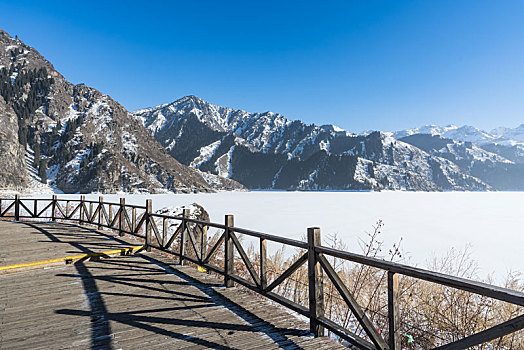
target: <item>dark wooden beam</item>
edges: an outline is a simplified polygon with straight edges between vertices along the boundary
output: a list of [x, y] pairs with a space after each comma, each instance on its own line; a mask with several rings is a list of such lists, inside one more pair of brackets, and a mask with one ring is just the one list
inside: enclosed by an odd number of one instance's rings
[[324, 270], [331, 281], [352, 312], [355, 317], [373, 343], [377, 349], [385, 350], [389, 348], [387, 344], [378, 332], [373, 324], [362, 309], [356, 300], [347, 288], [331, 265], [323, 255], [319, 253], [318, 259]]
[[313, 227], [315, 228], [308, 228], [307, 232], [308, 246], [308, 277], [309, 297], [310, 329], [315, 337], [324, 336], [324, 329], [322, 325], [318, 323], [318, 318], [324, 316], [324, 303], [323, 278], [322, 269], [315, 253], [315, 247], [321, 245], [321, 241], [320, 228]]
[[515, 332], [524, 328], [524, 314], [513, 319], [500, 324], [485, 330], [462, 339], [433, 349], [437, 350], [457, 350], [466, 349], [483, 343], [506, 335]]
[[260, 286], [260, 279], [251, 262], [248, 256], [244, 250], [241, 244], [236, 236], [234, 232], [231, 232], [231, 237], [235, 246], [236, 246], [238, 252], [239, 252], [240, 256], [249, 272], [253, 280], [257, 286]]
[[389, 335], [389, 348], [392, 350], [401, 350], [400, 320], [399, 303], [399, 287], [398, 274], [392, 272], [388, 272], [388, 313]]
[[233, 281], [230, 276], [232, 276], [234, 272], [234, 253], [233, 249], [234, 249], [233, 241], [231, 237], [231, 232], [230, 227], [234, 226], [234, 215], [225, 215], [225, 249], [224, 270], [225, 274], [224, 275], [224, 283], [226, 287], [233, 287]]
[[297, 270], [299, 268], [308, 260], [308, 255], [309, 254], [305, 253], [304, 254], [300, 256], [297, 260], [276, 279], [266, 288], [266, 291], [271, 291]]

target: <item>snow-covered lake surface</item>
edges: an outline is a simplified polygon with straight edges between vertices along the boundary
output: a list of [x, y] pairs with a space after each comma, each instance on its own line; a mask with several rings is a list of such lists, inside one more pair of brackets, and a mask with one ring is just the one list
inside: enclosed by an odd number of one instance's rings
[[[235, 214], [235, 226], [298, 239], [304, 238], [307, 227], [319, 226], [324, 239], [333, 232], [342, 237], [350, 251], [360, 253], [359, 239], [365, 239], [367, 232], [371, 232], [375, 223], [380, 219], [385, 223], [382, 233], [386, 253], [392, 244], [402, 238], [402, 247], [407, 256], [411, 257], [410, 263], [424, 268], [432, 257], [445, 255], [452, 247], [461, 249], [470, 244], [472, 256], [480, 266], [480, 278], [492, 273], [498, 281], [510, 271], [524, 272], [524, 192], [449, 192], [437, 193], [415, 192], [224, 192], [214, 194], [187, 194], [125, 195], [127, 204], [144, 204], [146, 198], [152, 198], [154, 210], [167, 206], [184, 206], [195, 202], [203, 206], [210, 213], [211, 221], [223, 223], [225, 214]], [[103, 199], [117, 202], [120, 195], [105, 195]], [[70, 197], [78, 198], [78, 195], [60, 195], [59, 198]], [[99, 195], [86, 195], [95, 200]]]

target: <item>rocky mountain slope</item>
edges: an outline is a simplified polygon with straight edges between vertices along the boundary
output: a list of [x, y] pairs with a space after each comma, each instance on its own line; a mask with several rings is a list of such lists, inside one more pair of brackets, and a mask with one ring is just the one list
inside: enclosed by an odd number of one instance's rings
[[495, 153], [512, 161], [520, 164], [524, 163], [524, 124], [514, 128], [499, 127], [488, 132], [471, 126], [463, 126], [449, 125], [445, 127], [434, 125], [428, 125], [411, 129], [403, 130], [390, 133], [392, 136], [398, 139], [412, 135], [422, 134], [437, 135], [441, 137], [461, 142], [470, 142], [490, 152]]
[[486, 190], [492, 187], [464, 171], [453, 162], [396, 139], [385, 133], [375, 132], [365, 135], [355, 135], [331, 125], [317, 126], [289, 120], [282, 115], [270, 112], [252, 113], [213, 105], [195, 96], [188, 96], [171, 103], [132, 112], [135, 118], [141, 122], [166, 149], [171, 155], [187, 165], [239, 181], [250, 188], [272, 189], [339, 190], [393, 189], [416, 190]]
[[0, 184], [0, 189], [10, 189], [19, 190], [24, 188], [27, 184], [27, 179], [25, 175], [24, 156], [24, 150], [18, 141], [18, 123], [16, 115], [12, 108], [11, 108], [0, 95]]
[[4, 188], [24, 188], [24, 148], [35, 149], [35, 166], [40, 169], [41, 177], [48, 177], [53, 187], [64, 192], [115, 192], [119, 191], [136, 192], [160, 192], [164, 191], [183, 192], [203, 191], [211, 192], [217, 189], [240, 189], [244, 187], [231, 179], [222, 179], [182, 165], [165, 151], [147, 130], [118, 103], [95, 89], [82, 84], [72, 85], [44, 58], [34, 49], [0, 30], [0, 102], [0, 143], [1, 155], [0, 183]]
[[467, 173], [489, 184], [495, 189], [502, 190], [517, 190], [524, 189], [524, 164], [518, 163], [498, 154], [500, 152], [498, 148], [489, 151], [490, 147], [480, 147], [471, 142], [456, 141], [436, 135], [424, 134], [414, 134], [400, 139], [400, 140], [422, 149], [432, 155], [450, 160], [455, 164], [465, 173]]

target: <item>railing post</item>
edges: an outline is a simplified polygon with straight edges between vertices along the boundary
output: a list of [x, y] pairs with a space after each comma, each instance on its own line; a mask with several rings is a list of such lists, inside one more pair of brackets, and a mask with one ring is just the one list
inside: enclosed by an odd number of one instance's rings
[[152, 218], [149, 213], [152, 213], [152, 200], [147, 198], [146, 203], [146, 211], [144, 215], [146, 215], [146, 219], [145, 221], [146, 227], [145, 231], [146, 241], [146, 251], [150, 252], [151, 250], [151, 243], [152, 239], [151, 234], [151, 225], [150, 220], [152, 220]]
[[66, 218], [70, 218], [69, 217], [70, 201], [68, 201], [70, 200], [66, 201], [66, 209], [65, 207], [66, 214], [65, 212]]
[[119, 236], [124, 236], [125, 234], [123, 230], [124, 227], [123, 222], [124, 224], [125, 215], [124, 217], [125, 203], [125, 198], [120, 198], [120, 202], [119, 219]]
[[389, 332], [389, 350], [401, 350], [400, 322], [399, 305], [399, 290], [398, 274], [388, 271], [388, 310]]
[[32, 217], [36, 218], [38, 213], [38, 199], [34, 199], [33, 213]]
[[324, 336], [324, 328], [317, 322], [318, 318], [324, 316], [324, 301], [322, 268], [317, 258], [317, 254], [314, 248], [321, 245], [321, 239], [320, 228], [316, 227], [308, 228], [307, 232], [308, 244], [308, 275], [309, 297], [310, 327], [310, 331], [317, 337]]
[[260, 238], [260, 274], [261, 290], [265, 290], [267, 286], [267, 246], [266, 239]]
[[202, 225], [201, 228], [201, 236], [200, 249], [201, 253], [200, 255], [202, 260], [204, 260], [206, 256], [207, 250], [207, 227], [206, 225]]
[[52, 199], [51, 214], [51, 218], [54, 223], [56, 220], [56, 210], [57, 196], [53, 194]]
[[133, 205], [132, 212], [132, 225], [131, 230], [134, 234], [136, 230], [136, 209]]
[[103, 196], [99, 196], [99, 202], [98, 207], [99, 205], [98, 212], [98, 230], [100, 230], [103, 228], [102, 223], [102, 219], [103, 201]]
[[15, 211], [14, 218], [15, 216], [15, 221], [20, 221], [20, 196], [21, 195], [17, 194], [15, 196]]
[[113, 219], [113, 208], [112, 204], [109, 204], [108, 208], [108, 212], [109, 218], [108, 226], [112, 231], [113, 227], [112, 225]]
[[162, 227], [162, 239], [161, 246], [167, 249], [169, 247], [166, 247], [167, 241], [168, 222], [168, 218], [163, 218]]
[[93, 204], [90, 200], [89, 204], [89, 208], [88, 221], [90, 224], [93, 224], [94, 219], [93, 216]]
[[80, 226], [84, 221], [84, 214], [85, 216], [84, 210], [84, 206], [85, 196], [83, 195], [81, 196], [80, 197], [80, 203], [79, 216], [79, 220]]
[[179, 264], [182, 265], [184, 264], [184, 257], [186, 250], [186, 246], [187, 240], [186, 231], [188, 227], [187, 221], [185, 219], [189, 217], [190, 215], [190, 210], [188, 209], [183, 209], [183, 215], [181, 235], [180, 242], [180, 251]]
[[225, 215], [225, 248], [224, 271], [224, 283], [226, 287], [234, 287], [233, 281], [230, 277], [234, 272], [234, 260], [233, 241], [231, 237], [231, 233], [230, 228], [234, 226], [234, 215]]

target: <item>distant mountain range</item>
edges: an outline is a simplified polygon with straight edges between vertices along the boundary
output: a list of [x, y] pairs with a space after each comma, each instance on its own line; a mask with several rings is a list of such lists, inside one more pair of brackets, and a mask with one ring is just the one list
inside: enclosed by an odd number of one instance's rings
[[356, 135], [333, 125], [318, 126], [297, 120], [292, 121], [274, 112], [254, 113], [214, 105], [194, 96], [183, 97], [171, 103], [130, 112], [108, 96], [82, 84], [74, 85], [68, 82], [34, 49], [0, 30], [0, 172], [0, 188], [31, 190], [36, 180], [48, 177], [48, 182], [55, 191], [74, 192], [160, 192], [164, 191], [187, 192], [244, 189], [315, 190], [407, 190], [428, 191], [451, 190], [524, 190], [524, 124], [514, 129], [500, 128], [486, 132], [470, 126], [429, 126], [393, 132], [377, 131]]
[[250, 188], [265, 189], [320, 190], [465, 190], [520, 189], [524, 187], [520, 179], [524, 173], [521, 168], [523, 148], [517, 136], [519, 129], [498, 129], [498, 134], [489, 134], [472, 127], [446, 127], [430, 126], [396, 132], [374, 132], [356, 135], [332, 125], [317, 126], [287, 119], [282, 115], [270, 112], [254, 113], [213, 105], [195, 96], [188, 96], [171, 103], [136, 111], [131, 114], [139, 120], [165, 148], [169, 154], [186, 165], [234, 179]]
[[524, 124], [514, 128], [499, 127], [489, 132], [487, 132], [472, 126], [463, 126], [459, 127], [454, 125], [449, 125], [444, 127], [433, 125], [428, 125], [416, 128], [393, 132], [392, 136], [398, 139], [408, 136], [418, 134], [423, 134], [436, 135], [457, 141], [470, 142], [474, 143], [478, 145], [491, 144], [495, 143], [504, 146], [513, 146], [517, 145], [524, 146]]

